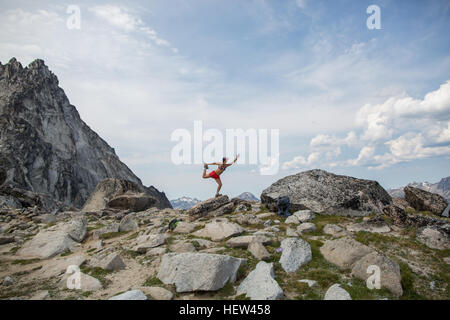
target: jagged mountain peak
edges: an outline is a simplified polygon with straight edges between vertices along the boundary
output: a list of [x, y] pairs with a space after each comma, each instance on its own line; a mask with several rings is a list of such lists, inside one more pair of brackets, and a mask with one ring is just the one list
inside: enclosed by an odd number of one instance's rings
[[[48, 195], [56, 201], [77, 207], [81, 207], [99, 182], [107, 178], [123, 179], [142, 185], [141, 180], [119, 159], [114, 150], [81, 119], [75, 106], [71, 105], [63, 90], [58, 84], [58, 80], [41, 59], [36, 59], [25, 68], [14, 58], [0, 68], [0, 177], [4, 177], [3, 185]], [[153, 186], [146, 189], [160, 200], [160, 207], [171, 207], [168, 199]]]

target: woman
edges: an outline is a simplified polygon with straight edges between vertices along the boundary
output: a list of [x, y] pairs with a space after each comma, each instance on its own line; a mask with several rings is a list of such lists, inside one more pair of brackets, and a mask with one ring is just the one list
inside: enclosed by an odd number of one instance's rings
[[[237, 159], [238, 159], [239, 155], [237, 155], [232, 163], [228, 164], [227, 163], [228, 158], [224, 157], [222, 160], [222, 163], [214, 163], [204, 164], [203, 176], [201, 176], [205, 179], [210, 178], [214, 178], [218, 185], [216, 195], [215, 194], [216, 197], [220, 196], [219, 192], [222, 186], [222, 182], [221, 181], [220, 176], [226, 169], [228, 167], [235, 163], [236, 163]], [[219, 167], [214, 171], [213, 171], [208, 174], [206, 174], [206, 170], [208, 169], [208, 165], [216, 165]]]

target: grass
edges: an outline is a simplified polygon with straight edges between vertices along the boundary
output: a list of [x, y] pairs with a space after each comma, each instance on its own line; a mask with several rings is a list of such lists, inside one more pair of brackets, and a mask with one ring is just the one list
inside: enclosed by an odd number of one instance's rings
[[217, 291], [217, 296], [221, 298], [229, 297], [233, 295], [235, 293], [235, 289], [232, 283], [231, 282], [227, 282], [227, 283], [224, 287]]
[[389, 290], [385, 288], [377, 289], [369, 289], [364, 281], [359, 279], [355, 278], [351, 280], [351, 285], [347, 284], [343, 284], [340, 286], [349, 293], [353, 300], [377, 300], [387, 298], [391, 300], [396, 298], [391, 294]]
[[12, 261], [12, 264], [15, 265], [26, 265], [34, 263], [40, 261], [40, 259], [20, 259]]
[[163, 284], [163, 282], [156, 277], [153, 276], [146, 279], [146, 280], [143, 284], [143, 286], [151, 287], [156, 286], [162, 286]]
[[403, 294], [400, 299], [405, 300], [423, 300], [427, 298], [423, 296], [418, 293], [417, 292], [415, 286], [415, 278], [414, 274], [409, 266], [405, 262], [401, 262], [399, 263], [401, 274], [401, 283], [403, 290]]
[[114, 238], [122, 236], [128, 233], [129, 232], [110, 232], [108, 233], [100, 234], [99, 239], [105, 240]]
[[93, 226], [89, 226], [85, 229], [87, 229], [87, 232], [99, 229], [103, 227], [104, 227], [104, 225], [99, 223]]

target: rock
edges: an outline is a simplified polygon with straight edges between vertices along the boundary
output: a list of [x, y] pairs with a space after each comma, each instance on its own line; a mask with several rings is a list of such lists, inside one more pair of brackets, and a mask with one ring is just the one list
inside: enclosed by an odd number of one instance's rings
[[339, 239], [326, 241], [320, 249], [320, 251], [326, 260], [338, 266], [343, 269], [352, 268], [355, 263], [360, 259], [373, 251], [370, 247], [364, 245], [349, 237], [345, 237]]
[[205, 225], [206, 227], [193, 233], [194, 236], [205, 237], [210, 238], [214, 241], [221, 241], [229, 237], [236, 236], [241, 234], [246, 230], [235, 223], [228, 222], [228, 220], [221, 220], [217, 219]]
[[10, 286], [14, 284], [14, 279], [13, 281], [12, 277], [8, 276], [6, 276], [3, 281], [3, 286]]
[[157, 247], [165, 243], [167, 236], [162, 234], [151, 234], [149, 235], [145, 235], [137, 237], [136, 241], [137, 245], [135, 246], [133, 250], [138, 252], [140, 253], [144, 253], [149, 249]]
[[279, 261], [283, 269], [287, 272], [293, 272], [297, 271], [299, 267], [308, 263], [312, 258], [312, 254], [310, 245], [305, 241], [299, 238], [286, 238], [281, 242], [282, 254]]
[[230, 202], [212, 211], [208, 212], [208, 214], [207, 215], [211, 217], [219, 217], [228, 214], [232, 213], [234, 205]]
[[[245, 204], [241, 203], [242, 204], [238, 204], [235, 210], [235, 212], [240, 212], [249, 211], [249, 209]], [[251, 209], [251, 206], [250, 207]]]
[[323, 229], [323, 233], [331, 235], [337, 237], [341, 237], [347, 235], [347, 234], [343, 228], [337, 225], [333, 224], [326, 224]]
[[196, 228], [197, 226], [196, 224], [182, 221], [179, 221], [174, 231], [176, 233], [180, 233], [185, 234], [193, 232]]
[[396, 206], [400, 207], [404, 210], [406, 210], [408, 208], [413, 208], [410, 205], [404, 198], [392, 197], [392, 204]]
[[8, 195], [0, 195], [0, 208], [9, 208], [18, 209], [22, 208], [22, 206], [19, 200], [18, 201], [15, 197]]
[[339, 284], [334, 284], [329, 288], [325, 294], [324, 300], [352, 300], [351, 296], [350, 295], [347, 291], [342, 288], [341, 288]]
[[193, 216], [196, 218], [208, 215], [217, 209], [225, 205], [230, 203], [229, 197], [225, 195], [214, 198], [211, 198], [205, 201], [200, 202], [195, 205], [190, 209], [186, 211], [186, 214]]
[[10, 243], [15, 242], [15, 238], [14, 236], [10, 236], [0, 235], [0, 245], [6, 244]]
[[59, 254], [68, 252], [73, 251], [77, 243], [71, 238], [67, 232], [63, 230], [48, 229], [46, 230], [42, 230], [31, 240], [25, 243], [21, 249], [16, 253], [21, 256], [32, 257], [36, 257], [41, 259], [45, 259], [50, 258]]
[[381, 213], [384, 206], [391, 203], [391, 198], [387, 192], [375, 181], [366, 180], [345, 176], [337, 175], [321, 170], [311, 170], [286, 177], [276, 182], [262, 192], [261, 198], [262, 202], [268, 206], [272, 206], [280, 196], [288, 196], [290, 199], [290, 208], [294, 211], [307, 209], [317, 213], [335, 215], [354, 215], [359, 216], [374, 213]]
[[30, 299], [31, 300], [44, 300], [50, 296], [49, 291], [47, 290], [42, 290], [33, 295]]
[[440, 227], [445, 226], [449, 222], [443, 219], [439, 219], [432, 217], [415, 213], [410, 214], [400, 207], [391, 205], [384, 208], [384, 213], [391, 218], [394, 224], [401, 227], [406, 227], [410, 226], [419, 228], [428, 226], [433, 227]]
[[247, 248], [251, 242], [255, 241], [260, 242], [264, 244], [269, 244], [273, 241], [268, 237], [263, 235], [250, 235], [246, 236], [242, 236], [234, 237], [230, 239], [226, 242], [227, 246], [234, 248], [240, 247], [243, 248]]
[[261, 260], [267, 259], [271, 256], [262, 243], [258, 241], [254, 241], [250, 243], [248, 247], [248, 250], [256, 259]]
[[145, 210], [149, 208], [156, 207], [161, 209], [168, 208], [172, 208], [170, 203], [163, 192], [159, 192], [155, 187], [146, 187], [141, 184], [140, 179], [138, 182], [134, 181], [118, 179], [105, 179], [98, 183], [91, 195], [84, 205], [82, 210], [86, 212], [93, 211], [100, 211], [109, 208], [126, 209], [137, 212]]
[[377, 218], [373, 219], [370, 219], [366, 221], [359, 223], [355, 223], [347, 226], [347, 230], [352, 232], [356, 232], [363, 231], [373, 233], [387, 233], [391, 231], [391, 229], [390, 228], [382, 218]]
[[172, 300], [173, 298], [173, 293], [166, 289], [159, 287], [151, 287], [147, 289], [147, 290], [153, 299], [158, 300]]
[[290, 228], [287, 228], [286, 231], [286, 236], [289, 237], [297, 237], [298, 235], [296, 231]]
[[260, 218], [253, 214], [242, 214], [244, 215], [240, 215], [236, 218], [234, 220], [238, 223], [242, 225], [249, 225], [262, 224], [263, 222]]
[[381, 273], [380, 276], [381, 286], [386, 288], [399, 298], [403, 293], [401, 282], [401, 277], [400, 268], [398, 264], [392, 260], [376, 252], [371, 252], [373, 253], [368, 254], [356, 262], [353, 267], [351, 272], [352, 276], [356, 277], [365, 281], [375, 272], [369, 269], [369, 266], [375, 266], [379, 268]]
[[303, 223], [302, 223], [297, 227], [296, 232], [299, 234], [311, 232], [314, 232], [316, 229], [315, 225], [313, 223], [305, 222]]
[[286, 224], [298, 224], [300, 223], [297, 217], [293, 215], [292, 215], [288, 217], [287, 217], [285, 221]]
[[119, 232], [127, 232], [136, 230], [140, 227], [139, 226], [136, 220], [136, 216], [133, 214], [128, 214], [120, 221], [119, 228]]
[[252, 300], [272, 300], [281, 299], [284, 295], [283, 291], [274, 278], [273, 263], [268, 263], [261, 261], [256, 265], [256, 268], [242, 281], [237, 290], [237, 295], [244, 294]]
[[147, 296], [140, 290], [132, 290], [112, 297], [107, 300], [147, 300]]
[[48, 264], [44, 264], [39, 271], [40, 276], [47, 278], [52, 278], [60, 275], [66, 272], [69, 266], [73, 266], [78, 267], [85, 263], [86, 259], [83, 255], [76, 255], [75, 256], [71, 256], [65, 259], [57, 260], [53, 262]]
[[300, 210], [298, 211], [293, 213], [293, 217], [294, 215], [300, 223], [304, 222], [308, 222], [314, 219], [315, 217], [314, 213], [310, 210]]
[[432, 227], [425, 227], [418, 230], [417, 235], [417, 240], [431, 248], [441, 250], [450, 249], [450, 236], [449, 238], [450, 230], [450, 225], [447, 225], [446, 228]]
[[87, 234], [87, 219], [84, 217], [79, 217], [81, 218], [76, 218], [67, 223], [66, 227], [65, 225], [65, 230], [72, 239], [77, 242], [82, 242], [85, 238]]
[[143, 211], [149, 208], [156, 206], [158, 200], [152, 196], [148, 195], [144, 193], [138, 193], [136, 194], [125, 194], [117, 196], [108, 201], [106, 205], [107, 208], [112, 208], [124, 210], [130, 210], [138, 212]]
[[175, 284], [177, 292], [208, 291], [215, 291], [221, 289], [229, 281], [233, 283], [236, 279], [237, 271], [244, 260], [225, 255], [201, 253], [168, 253], [163, 256], [157, 277], [165, 284]]
[[310, 288], [316, 285], [317, 285], [317, 281], [313, 280], [306, 279], [302, 279], [297, 281], [301, 283], [306, 283]]
[[79, 271], [74, 272], [66, 273], [60, 281], [58, 286], [63, 289], [77, 290], [81, 290], [82, 292], [95, 291], [102, 289], [101, 282], [97, 279], [89, 275], [83, 273]]
[[93, 238], [94, 240], [98, 240], [102, 235], [110, 233], [115, 233], [119, 232], [119, 224], [117, 223], [113, 223], [93, 231]]
[[436, 215], [440, 216], [444, 211], [448, 205], [448, 203], [445, 198], [440, 195], [436, 194], [417, 188], [410, 186], [406, 186], [404, 189], [405, 195], [405, 199], [415, 210], [420, 211], [427, 211], [431, 212]]
[[167, 252], [166, 248], [162, 247], [156, 247], [158, 248], [154, 248], [147, 250], [146, 255], [149, 256], [161, 255]]
[[172, 252], [182, 253], [183, 252], [194, 252], [197, 250], [191, 242], [186, 242], [182, 241], [170, 246], [171, 247], [169, 247]]
[[90, 264], [95, 267], [99, 267], [106, 270], [112, 271], [116, 271], [125, 269], [126, 267], [125, 263], [124, 263], [119, 254], [114, 252], [104, 257], [99, 257], [93, 258]]

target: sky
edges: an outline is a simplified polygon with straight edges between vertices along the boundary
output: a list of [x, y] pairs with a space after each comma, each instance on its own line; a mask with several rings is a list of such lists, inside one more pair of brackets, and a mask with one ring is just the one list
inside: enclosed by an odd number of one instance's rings
[[[117, 154], [146, 185], [152, 185], [165, 192], [169, 199], [187, 196], [205, 199], [214, 195], [216, 187], [214, 179], [202, 180], [202, 164], [174, 164], [170, 154], [176, 144], [170, 137], [179, 128], [193, 132], [194, 121], [202, 121], [204, 129], [279, 129], [279, 170], [276, 175], [261, 175], [258, 165], [243, 163], [230, 168], [222, 175], [222, 193], [232, 196], [248, 191], [259, 197], [263, 190], [282, 177], [315, 168], [366, 179], [377, 180], [384, 188], [401, 187], [413, 181], [436, 182], [450, 174], [450, 1], [446, 0], [347, 0], [325, 1], [299, 0], [273, 0], [113, 1], [0, 1], [0, 61], [4, 64], [15, 56], [24, 66], [38, 58], [42, 59], [58, 77], [61, 86], [86, 123], [114, 148]], [[367, 7], [377, 5], [380, 10], [380, 29], [369, 29]], [[80, 10], [79, 29], [75, 23], [73, 5]]]

